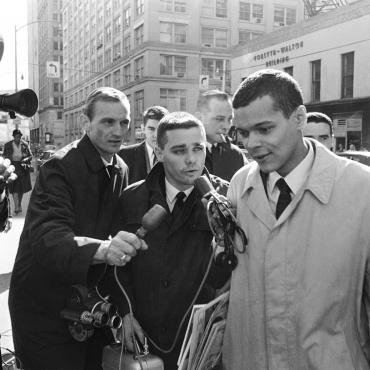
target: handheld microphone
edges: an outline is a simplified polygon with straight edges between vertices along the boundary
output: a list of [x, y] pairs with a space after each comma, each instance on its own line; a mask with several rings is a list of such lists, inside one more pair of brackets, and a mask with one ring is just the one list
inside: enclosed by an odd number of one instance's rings
[[[247, 239], [244, 232], [240, 226], [231, 209], [231, 206], [229, 202], [218, 194], [207, 177], [203, 175], [195, 181], [195, 185], [204, 198], [208, 200], [207, 209], [207, 216], [210, 228], [217, 242], [217, 241], [222, 243], [224, 247], [224, 251], [218, 254], [215, 259], [215, 263], [232, 271], [237, 265], [237, 258], [234, 253], [234, 249], [243, 254], [246, 251]], [[239, 250], [234, 242], [234, 238], [237, 233], [242, 238], [242, 246]]]
[[137, 230], [135, 234], [141, 239], [142, 239], [146, 236], [147, 232], [151, 231], [158, 227], [163, 221], [167, 215], [167, 211], [161, 205], [157, 204], [155, 204], [145, 213], [142, 219], [142, 226]]

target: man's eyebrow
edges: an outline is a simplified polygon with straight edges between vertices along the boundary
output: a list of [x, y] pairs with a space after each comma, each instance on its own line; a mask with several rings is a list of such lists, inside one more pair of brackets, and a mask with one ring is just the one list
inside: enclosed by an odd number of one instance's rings
[[186, 148], [186, 145], [184, 144], [178, 144], [180, 145], [175, 145], [170, 148], [171, 150], [174, 149], [181, 149]]

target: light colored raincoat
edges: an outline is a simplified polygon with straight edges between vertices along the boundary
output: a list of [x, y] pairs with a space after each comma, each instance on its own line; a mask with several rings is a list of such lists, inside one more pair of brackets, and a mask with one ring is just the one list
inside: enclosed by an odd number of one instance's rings
[[314, 147], [315, 159], [306, 183], [276, 222], [266, 196], [258, 165], [254, 163], [241, 169], [232, 180], [228, 195], [232, 203], [237, 209], [238, 218], [249, 240], [248, 254], [238, 255], [239, 263], [232, 277], [230, 303], [223, 349], [223, 361], [227, 370], [361, 370], [370, 369], [369, 315], [370, 311], [370, 268], [369, 263], [370, 241], [370, 168], [338, 157], [316, 142], [311, 141]]

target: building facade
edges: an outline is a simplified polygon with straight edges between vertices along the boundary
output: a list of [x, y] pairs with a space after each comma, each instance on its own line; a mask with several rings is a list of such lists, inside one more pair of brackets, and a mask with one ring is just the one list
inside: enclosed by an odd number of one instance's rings
[[83, 131], [80, 118], [84, 101], [91, 90], [100, 86], [113, 86], [123, 91], [130, 99], [132, 128], [126, 140], [132, 142], [144, 138], [141, 131], [142, 115], [144, 109], [152, 105], [163, 105], [171, 111], [184, 110], [194, 113], [199, 90], [216, 88], [231, 92], [231, 58], [234, 45], [245, 43], [277, 28], [301, 21], [304, 15], [303, 3], [299, 0], [277, 0], [273, 6], [269, 0], [238, 1], [233, 0], [73, 0], [65, 2], [63, 10], [63, 56], [64, 114], [66, 143], [79, 138]]
[[370, 70], [368, 62], [370, 58], [370, 0], [362, 0], [326, 13], [320, 14], [305, 21], [263, 36], [257, 40], [252, 40], [246, 47], [240, 47], [235, 50], [232, 62], [232, 89], [235, 90], [241, 81], [252, 72], [265, 68], [272, 68], [284, 70], [292, 75], [299, 83], [303, 91], [305, 104], [308, 111], [319, 111], [327, 114], [333, 119], [336, 142], [336, 149], [340, 143], [348, 149], [350, 144], [354, 144], [357, 150], [364, 148], [370, 149]]
[[42, 148], [46, 145], [53, 145], [57, 148], [64, 146], [65, 142], [64, 134], [63, 105], [63, 80], [62, 19], [62, 0], [30, 0], [28, 3], [28, 19], [29, 55], [29, 86], [36, 91], [39, 99], [39, 108], [37, 114], [32, 118], [31, 139], [31, 145]]

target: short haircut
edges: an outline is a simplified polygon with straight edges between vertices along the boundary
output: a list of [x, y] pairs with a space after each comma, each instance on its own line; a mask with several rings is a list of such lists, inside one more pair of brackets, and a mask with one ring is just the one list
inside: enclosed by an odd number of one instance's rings
[[242, 81], [233, 97], [233, 108], [236, 109], [243, 107], [245, 107], [255, 100], [267, 95], [271, 97], [274, 101], [274, 109], [282, 112], [286, 118], [289, 118], [292, 113], [301, 105], [303, 104], [303, 97], [301, 89], [297, 81], [290, 76], [289, 74], [282, 71], [270, 69], [263, 69], [252, 74]]
[[330, 130], [330, 134], [332, 137], [333, 133], [333, 123], [330, 117], [323, 113], [319, 112], [310, 112], [308, 113], [307, 114], [307, 123], [312, 123], [310, 122], [316, 123], [323, 122], [327, 124], [329, 126]]
[[84, 107], [83, 112], [89, 119], [91, 121], [94, 117], [95, 111], [94, 113], [94, 108], [95, 104], [99, 101], [110, 102], [121, 102], [125, 107], [127, 111], [128, 116], [130, 116], [130, 105], [127, 96], [122, 92], [114, 88], [110, 87], [100, 87], [93, 90], [88, 96]]
[[210, 100], [215, 98], [221, 101], [225, 101], [229, 100], [231, 104], [231, 98], [227, 93], [220, 90], [210, 90], [204, 92], [199, 95], [197, 102], [197, 111], [200, 112], [205, 111], [203, 110], [208, 109]]
[[167, 141], [166, 132], [171, 130], [182, 129], [187, 129], [195, 127], [199, 127], [203, 131], [205, 136], [205, 130], [203, 124], [196, 117], [189, 113], [179, 111], [181, 112], [176, 112], [170, 113], [162, 118], [158, 124], [157, 133], [157, 141], [159, 148], [163, 149]]
[[165, 108], [161, 106], [152, 106], [145, 110], [143, 114], [143, 120], [144, 126], [145, 126], [148, 120], [151, 119], [158, 121], [160, 121], [165, 115], [169, 113], [169, 111]]

